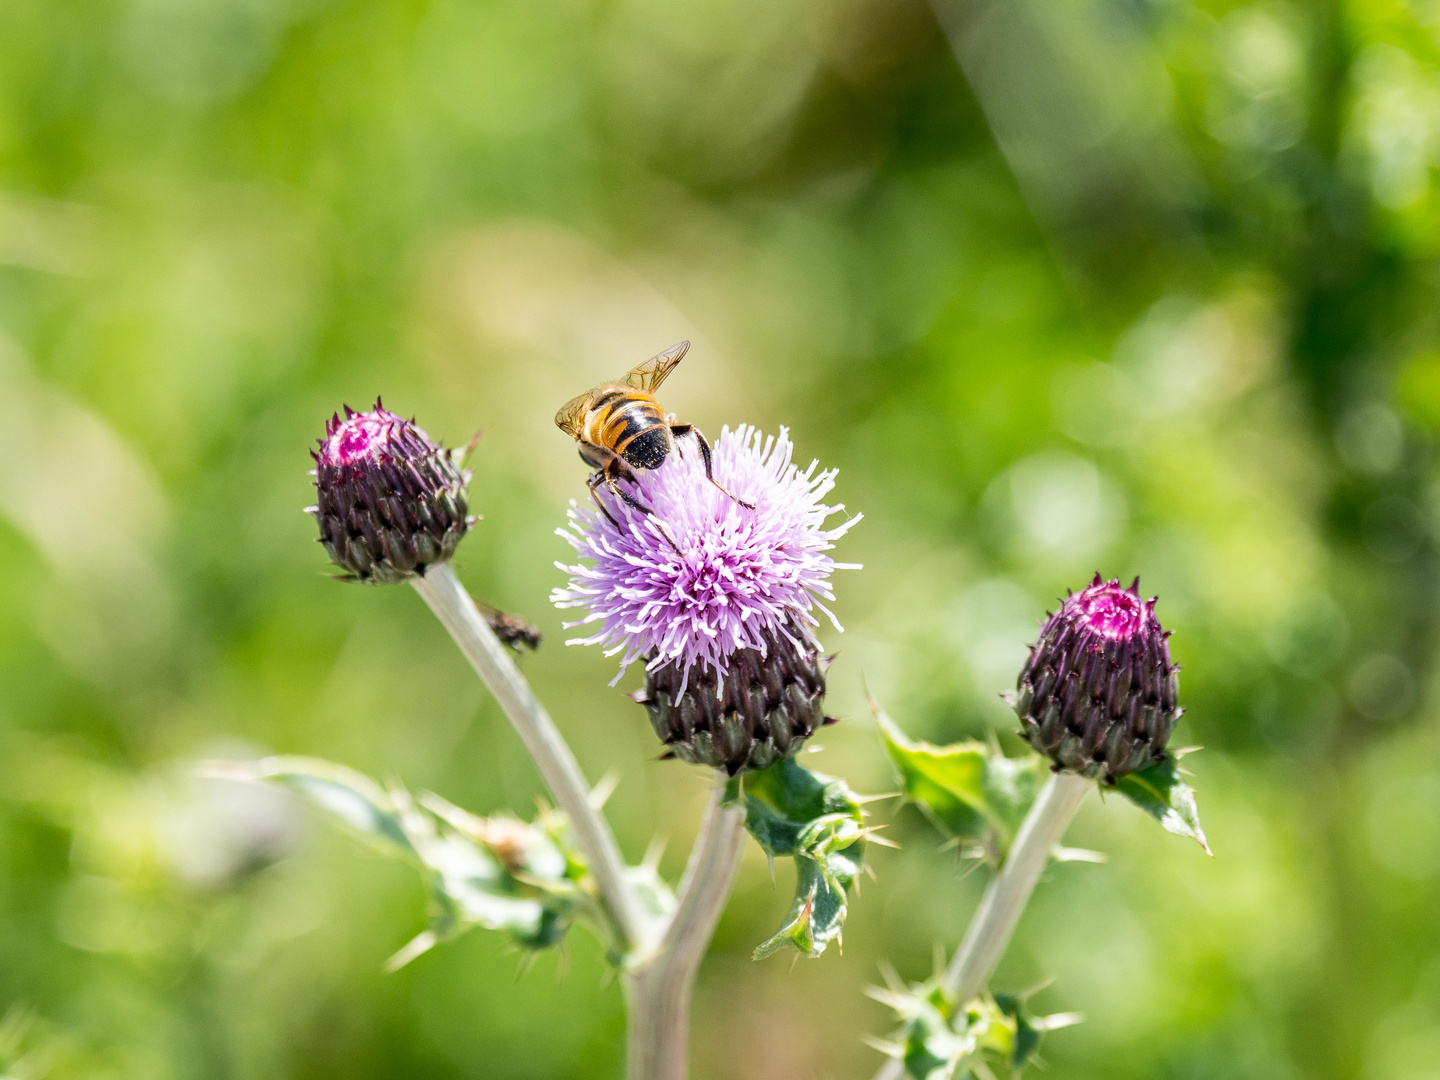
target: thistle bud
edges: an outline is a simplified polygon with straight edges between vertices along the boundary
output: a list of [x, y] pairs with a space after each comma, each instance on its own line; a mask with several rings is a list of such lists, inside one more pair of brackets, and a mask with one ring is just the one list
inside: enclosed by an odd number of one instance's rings
[[786, 433], [771, 439], [747, 427], [723, 433], [714, 450], [714, 475], [736, 498], [730, 498], [707, 481], [701, 456], [685, 443], [657, 469], [636, 472], [634, 495], [654, 512], [646, 515], [601, 489], [605, 514], [573, 507], [566, 539], [594, 565], [563, 566], [572, 580], [551, 597], [559, 607], [586, 609], [585, 618], [569, 626], [597, 624], [595, 632], [570, 643], [603, 645], [623, 655], [621, 668], [637, 660], [645, 664], [645, 687], [633, 697], [642, 704], [669, 757], [736, 772], [764, 768], [795, 752], [826, 719], [822, 704], [827, 663], [814, 636], [815, 610], [833, 597], [828, 580], [838, 565], [827, 553], [858, 517], [827, 527], [825, 521], [843, 507], [823, 505], [836, 474], [796, 468]]
[[731, 776], [744, 769], [763, 769], [797, 752], [818, 726], [835, 721], [824, 714], [825, 674], [830, 658], [822, 656], [817, 642], [807, 628], [792, 622], [779, 634], [766, 634], [765, 650], [742, 648], [730, 656], [723, 674], [710, 667], [686, 671], [676, 660], [646, 671], [645, 687], [633, 699], [645, 706], [651, 725], [671, 756], [687, 762], [725, 769]]
[[465, 489], [471, 474], [459, 467], [460, 454], [437, 445], [418, 425], [384, 409], [378, 398], [373, 412], [356, 413], [347, 407], [343, 421], [337, 414], [328, 423], [318, 453], [313, 451], [318, 502], [307, 510], [319, 520], [320, 539], [335, 564], [351, 579], [374, 584], [392, 584], [423, 573], [427, 566], [449, 560], [475, 519], [468, 516]]
[[1140, 600], [1138, 577], [1127, 591], [1118, 580], [1103, 582], [1099, 574], [1082, 592], [1068, 596], [1058, 612], [1049, 616], [1018, 680], [1016, 694], [1010, 699], [1023, 724], [1021, 734], [1033, 748], [1049, 757], [1057, 769], [1110, 781], [1161, 760], [1165, 746], [1184, 710], [1177, 706], [1178, 668], [1169, 661], [1168, 636], [1154, 615], [1155, 598]]

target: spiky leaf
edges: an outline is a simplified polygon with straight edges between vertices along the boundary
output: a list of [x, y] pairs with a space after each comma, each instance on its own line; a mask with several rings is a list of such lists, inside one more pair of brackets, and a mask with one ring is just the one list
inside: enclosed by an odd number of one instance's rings
[[[324, 760], [297, 756], [277, 756], [250, 763], [233, 763], [236, 778], [270, 781], [293, 791], [326, 812], [354, 835], [381, 853], [418, 859], [419, 855], [404, 828], [399, 812], [388, 792], [368, 777], [350, 768]], [[211, 768], [210, 773], [219, 775], [218, 770]]]
[[1212, 854], [1199, 820], [1194, 790], [1181, 777], [1176, 753], [1165, 757], [1143, 770], [1125, 775], [1116, 780], [1115, 789], [1159, 822], [1167, 831], [1196, 840], [1207, 853]]
[[391, 966], [399, 966], [436, 944], [477, 926], [504, 932], [523, 949], [538, 949], [558, 944], [576, 916], [592, 912], [591, 885], [584, 861], [570, 843], [568, 823], [560, 813], [548, 810], [533, 824], [503, 815], [487, 818], [472, 815], [429, 793], [417, 803], [403, 787], [386, 788], [360, 773], [324, 760], [296, 757], [274, 757], [251, 763], [215, 763], [202, 769], [210, 776], [281, 784], [322, 809], [380, 853], [400, 858], [418, 871], [430, 895], [427, 930], [397, 955]]
[[939, 975], [929, 981], [872, 991], [872, 995], [895, 1010], [903, 1025], [892, 1041], [881, 1048], [901, 1061], [910, 1080], [949, 1080], [953, 1077], [994, 1074], [1018, 1077], [1027, 1063], [1033, 1061], [1043, 1032], [1075, 1023], [1080, 1019], [1075, 1013], [1036, 1018], [1028, 1013], [1020, 996], [983, 994], [959, 1007], [943, 988]]
[[911, 740], [878, 708], [875, 715], [888, 751], [900, 775], [906, 799], [918, 806], [944, 835], [958, 843], [965, 854], [982, 857], [998, 866], [1040, 787], [1043, 764], [1038, 757], [1008, 758], [992, 745], [973, 740], [942, 746]]
[[727, 801], [745, 806], [747, 827], [768, 855], [793, 857], [797, 871], [796, 894], [786, 921], [779, 931], [755, 950], [756, 960], [768, 956], [788, 942], [808, 956], [820, 956], [831, 941], [840, 938], [847, 911], [847, 892], [861, 868], [866, 830], [861, 804], [843, 781], [811, 772], [789, 758], [770, 767], [731, 780]]

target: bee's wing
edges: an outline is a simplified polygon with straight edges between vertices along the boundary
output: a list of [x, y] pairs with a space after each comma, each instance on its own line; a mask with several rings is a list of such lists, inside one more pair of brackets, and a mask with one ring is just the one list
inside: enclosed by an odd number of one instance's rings
[[581, 418], [594, 394], [593, 390], [578, 396], [567, 402], [555, 415], [555, 424], [563, 431], [577, 439], [581, 437]]
[[618, 381], [620, 385], [648, 393], [653, 393], [687, 353], [691, 342], [683, 339], [657, 355], [634, 368]]

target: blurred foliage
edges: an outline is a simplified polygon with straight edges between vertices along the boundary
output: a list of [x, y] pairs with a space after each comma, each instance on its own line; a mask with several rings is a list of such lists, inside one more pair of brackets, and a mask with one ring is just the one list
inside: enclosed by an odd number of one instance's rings
[[[933, 0], [696, 0], [613, 0], [10, 0], [0, 7], [0, 784], [0, 1014], [28, 1018], [21, 1059], [62, 1077], [608, 1077], [620, 1074], [622, 1010], [598, 943], [581, 933], [521, 978], [498, 936], [470, 934], [388, 976], [381, 966], [424, 921], [426, 889], [407, 871], [305, 822], [282, 792], [188, 779], [180, 766], [201, 757], [323, 756], [478, 809], [524, 812], [541, 789], [507, 726], [411, 591], [337, 585], [312, 538], [306, 450], [336, 406], [384, 399], [456, 446], [483, 427], [472, 496], [485, 520], [460, 548], [460, 572], [477, 596], [538, 621], [548, 644], [524, 663], [591, 776], [622, 774], [610, 809], [632, 862], [660, 830], [673, 881], [706, 794], [704, 777], [664, 761], [603, 656], [571, 648], [547, 603], [566, 500], [583, 496], [583, 468], [549, 419], [560, 402], [684, 336], [696, 342], [665, 404], [714, 435], [724, 423], [788, 424], [799, 449], [841, 469], [839, 495], [867, 518], [843, 543], [836, 649], [823, 769], [871, 792], [894, 782], [861, 693], [861, 675], [909, 735], [941, 744], [994, 734], [1018, 754], [1002, 701], [1048, 602], [1094, 572], [1141, 576], [1174, 640], [1194, 764], [1214, 860], [1127, 809], [1090, 803], [1070, 838], [1110, 853], [1109, 864], [1054, 866], [995, 981], [1001, 991], [1058, 977], [1036, 1003], [1088, 1021], [1046, 1039], [1045, 1056], [1061, 1077], [1415, 1078], [1440, 1056], [1440, 739], [1435, 699], [1440, 519], [1440, 9], [1430, 0]], [[749, 961], [788, 891], [753, 850], [697, 989], [697, 1077], [867, 1077], [880, 1059], [857, 1042], [889, 1021], [862, 993], [884, 956], [912, 979], [960, 935], [980, 885], [908, 810], [890, 831], [904, 850], [869, 852], [879, 879], [850, 904], [845, 953], [795, 967]]]

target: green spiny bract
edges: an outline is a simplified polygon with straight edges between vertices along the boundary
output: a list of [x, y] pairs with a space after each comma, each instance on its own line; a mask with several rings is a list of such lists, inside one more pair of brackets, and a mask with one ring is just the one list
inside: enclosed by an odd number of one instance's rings
[[796, 867], [796, 892], [790, 911], [780, 930], [754, 950], [755, 959], [762, 959], [788, 944], [810, 957], [819, 956], [831, 941], [839, 942], [848, 910], [847, 893], [864, 867], [863, 857], [865, 841], [886, 843], [875, 835], [876, 828], [865, 825], [864, 798], [856, 796], [843, 781], [806, 770], [792, 758], [785, 758], [770, 768], [735, 777], [727, 784], [727, 803], [745, 808], [747, 829], [769, 857], [793, 857]]

